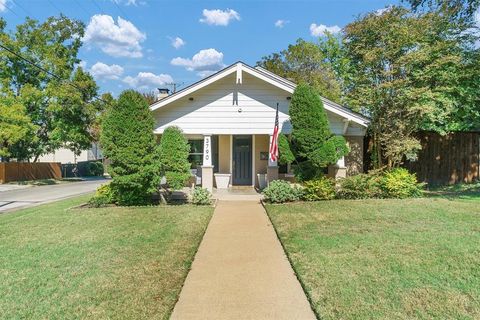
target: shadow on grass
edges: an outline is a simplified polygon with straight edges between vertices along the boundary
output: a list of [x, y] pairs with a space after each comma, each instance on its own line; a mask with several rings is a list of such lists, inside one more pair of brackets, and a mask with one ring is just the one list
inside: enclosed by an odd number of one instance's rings
[[445, 186], [433, 187], [426, 191], [425, 194], [428, 197], [439, 197], [449, 199], [458, 199], [475, 200], [480, 201], [480, 182], [474, 182], [476, 183], [455, 184], [457, 185]]

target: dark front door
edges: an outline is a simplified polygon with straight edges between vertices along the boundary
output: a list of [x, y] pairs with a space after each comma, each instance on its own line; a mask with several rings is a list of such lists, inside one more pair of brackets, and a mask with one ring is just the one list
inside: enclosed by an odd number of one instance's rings
[[233, 155], [232, 159], [233, 171], [233, 185], [252, 185], [252, 136], [233, 136]]

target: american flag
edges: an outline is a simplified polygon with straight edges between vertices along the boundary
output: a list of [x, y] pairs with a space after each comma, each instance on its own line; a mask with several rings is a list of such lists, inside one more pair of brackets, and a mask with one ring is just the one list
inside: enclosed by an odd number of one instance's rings
[[279, 105], [277, 102], [276, 111], [275, 124], [272, 136], [272, 138], [269, 152], [271, 161], [277, 161], [278, 159], [278, 144], [279, 124], [279, 115], [278, 111]]

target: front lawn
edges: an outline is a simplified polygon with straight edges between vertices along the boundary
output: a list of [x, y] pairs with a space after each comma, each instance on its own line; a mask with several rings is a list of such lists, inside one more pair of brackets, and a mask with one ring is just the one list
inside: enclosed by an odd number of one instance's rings
[[170, 315], [194, 256], [213, 211], [211, 207], [176, 206], [162, 207], [82, 209], [67, 209], [86, 201], [88, 197], [83, 196], [0, 216], [0, 314], [2, 319], [77, 319], [81, 318], [100, 319], [166, 319]]
[[437, 198], [402, 200], [372, 200], [352, 201], [338, 200], [313, 203], [298, 203], [283, 205], [267, 205], [267, 210], [289, 257], [308, 295], [317, 314], [323, 319], [410, 319], [414, 318], [431, 319], [480, 319], [480, 210], [478, 201], [452, 200]]

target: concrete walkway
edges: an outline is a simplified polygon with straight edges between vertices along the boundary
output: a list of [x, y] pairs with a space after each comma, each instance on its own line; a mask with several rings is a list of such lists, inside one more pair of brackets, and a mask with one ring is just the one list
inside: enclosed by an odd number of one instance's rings
[[196, 256], [172, 315], [172, 319], [316, 319], [306, 297], [284, 253], [280, 243], [261, 204], [257, 201], [219, 201]]

